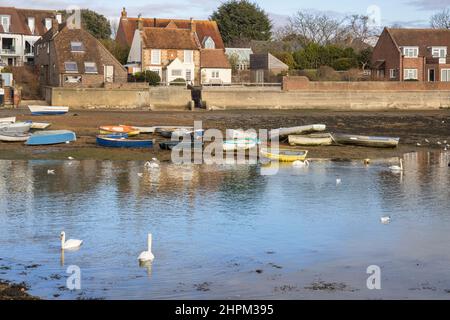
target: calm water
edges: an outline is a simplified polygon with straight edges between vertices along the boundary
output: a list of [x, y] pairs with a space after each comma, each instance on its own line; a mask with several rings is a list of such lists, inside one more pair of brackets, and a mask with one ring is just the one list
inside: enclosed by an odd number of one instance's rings
[[[127, 299], [296, 298], [450, 298], [450, 225], [450, 175], [448, 154], [407, 154], [404, 175], [389, 173], [387, 162], [375, 162], [367, 168], [360, 162], [337, 163], [329, 162], [314, 162], [307, 170], [285, 166], [275, 175], [265, 175], [272, 169], [255, 165], [227, 166], [188, 166], [162, 165], [159, 170], [146, 170], [141, 162], [71, 161], [0, 161], [0, 278], [30, 284], [32, 294], [47, 298], [69, 299], [84, 298]], [[65, 290], [66, 268], [70, 265], [80, 266], [82, 274], [82, 291]], [[153, 232], [155, 261], [151, 267], [140, 267], [136, 258], [146, 247], [146, 235]], [[84, 244], [78, 252], [66, 252], [62, 265], [59, 236], [63, 229], [69, 238], [84, 239]], [[366, 286], [366, 267], [377, 264], [382, 269], [382, 290], [369, 291]], [[333, 284], [334, 290], [313, 290], [309, 287], [322, 282]], [[380, 216], [390, 215], [393, 221], [388, 225], [380, 224]], [[55, 169], [55, 175], [47, 175], [47, 169]], [[336, 185], [336, 178], [342, 178], [342, 184]]]

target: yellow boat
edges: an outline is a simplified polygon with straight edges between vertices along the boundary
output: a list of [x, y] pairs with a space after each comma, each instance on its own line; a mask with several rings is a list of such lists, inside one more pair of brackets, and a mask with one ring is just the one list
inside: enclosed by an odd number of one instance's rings
[[265, 158], [281, 162], [288, 162], [303, 161], [306, 159], [308, 152], [307, 150], [283, 149], [275, 150], [268, 151], [267, 149], [263, 149], [260, 151], [260, 155]]

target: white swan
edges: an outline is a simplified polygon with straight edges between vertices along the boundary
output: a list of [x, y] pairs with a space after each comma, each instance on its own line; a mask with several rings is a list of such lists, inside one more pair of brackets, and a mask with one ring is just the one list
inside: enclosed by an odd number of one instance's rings
[[382, 224], [389, 224], [391, 221], [391, 217], [387, 216], [383, 216], [385, 217], [381, 217], [381, 219], [380, 219]]
[[303, 161], [299, 160], [296, 161], [292, 163], [294, 164], [291, 164], [295, 167], [308, 167], [310, 163], [309, 162], [308, 160]]
[[152, 161], [147, 161], [144, 166], [148, 168], [159, 168], [159, 163], [158, 159], [154, 158], [152, 158]]
[[65, 240], [66, 236], [64, 231], [62, 231], [61, 234], [61, 248], [64, 250], [78, 249], [82, 244], [84, 242], [81, 240], [73, 239]]
[[339, 178], [337, 178], [336, 181], [336, 185], [340, 185], [342, 182], [343, 181]]
[[151, 262], [154, 260], [154, 256], [152, 252], [152, 234], [148, 234], [148, 251], [145, 251], [140, 254], [138, 258], [139, 262]]
[[393, 172], [402, 172], [404, 171], [403, 166], [403, 159], [400, 159], [399, 164], [401, 165], [397, 166], [398, 165], [390, 166], [389, 169]]

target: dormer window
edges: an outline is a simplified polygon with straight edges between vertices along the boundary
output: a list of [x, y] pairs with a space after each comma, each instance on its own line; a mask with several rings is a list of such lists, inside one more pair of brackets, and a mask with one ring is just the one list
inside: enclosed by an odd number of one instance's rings
[[52, 27], [52, 19], [50, 18], [46, 18], [45, 21], [45, 27], [47, 31], [51, 29]]
[[204, 48], [207, 49], [215, 49], [215, 43], [213, 39], [209, 36], [205, 38], [204, 43]]
[[35, 33], [35, 18], [33, 17], [28, 17], [28, 26], [32, 35], [33, 34]]
[[71, 51], [74, 52], [84, 52], [84, 47], [82, 42], [71, 42]]
[[0, 22], [3, 28], [4, 32], [6, 32], [6, 33], [10, 32], [10, 27], [11, 19], [9, 15], [1, 15], [0, 18]]
[[432, 47], [432, 56], [435, 58], [446, 58], [447, 56], [447, 47]]
[[419, 52], [419, 48], [417, 47], [403, 47], [403, 55], [407, 58], [418, 58]]

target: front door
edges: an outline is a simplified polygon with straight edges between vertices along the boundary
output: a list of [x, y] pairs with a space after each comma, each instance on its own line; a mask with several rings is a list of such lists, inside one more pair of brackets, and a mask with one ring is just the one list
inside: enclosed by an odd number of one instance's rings
[[433, 82], [437, 81], [435, 79], [435, 69], [429, 69], [428, 72], [428, 80], [429, 82]]
[[109, 83], [115, 82], [114, 81], [114, 66], [105, 66], [104, 69], [104, 82]]

